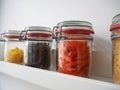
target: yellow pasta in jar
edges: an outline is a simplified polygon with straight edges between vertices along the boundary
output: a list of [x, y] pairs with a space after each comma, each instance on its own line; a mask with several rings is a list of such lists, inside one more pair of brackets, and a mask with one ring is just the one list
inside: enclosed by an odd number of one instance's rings
[[11, 49], [7, 52], [6, 61], [13, 63], [23, 64], [24, 60], [24, 54], [23, 50], [18, 48], [18, 47]]
[[114, 66], [113, 71], [113, 79], [115, 83], [120, 84], [120, 39], [115, 39], [114, 42], [114, 61], [113, 61], [114, 63], [113, 66], [114, 64], [113, 68]]

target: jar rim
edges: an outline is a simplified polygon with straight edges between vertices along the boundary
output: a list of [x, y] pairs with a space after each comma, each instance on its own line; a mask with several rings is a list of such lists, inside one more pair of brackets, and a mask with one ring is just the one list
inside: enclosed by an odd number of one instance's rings
[[51, 29], [52, 31], [52, 29], [48, 27], [40, 26], [28, 26], [30, 27], [25, 27], [25, 30], [32, 31], [43, 31], [52, 33]]
[[9, 30], [5, 33], [10, 34], [20, 34], [22, 32], [18, 30]]
[[47, 37], [52, 36], [52, 30], [51, 32], [52, 29], [47, 27], [39, 26], [28, 26], [30, 27], [26, 27], [25, 30], [27, 30], [27, 35], [30, 35], [32, 38], [32, 36], [43, 37], [41, 36], [45, 37], [43, 36]]

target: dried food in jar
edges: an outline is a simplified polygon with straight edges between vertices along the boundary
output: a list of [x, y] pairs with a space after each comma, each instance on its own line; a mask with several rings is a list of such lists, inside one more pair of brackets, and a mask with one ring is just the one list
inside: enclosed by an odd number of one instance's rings
[[65, 41], [60, 41], [59, 43], [58, 50], [59, 54], [58, 65], [58, 71], [64, 73], [78, 76], [87, 77], [88, 77], [89, 67], [90, 54], [89, 47], [87, 44], [87, 40], [63, 40]]
[[113, 72], [113, 76], [114, 82], [120, 84], [120, 39], [118, 38], [119, 39], [115, 39], [114, 42], [114, 64], [113, 62], [114, 67], [113, 70], [114, 68]]
[[28, 65], [34, 67], [45, 69], [49, 69], [50, 63], [50, 48], [49, 43], [32, 43], [34, 42], [30, 43], [29, 42], [28, 47], [27, 60], [26, 65]]
[[6, 61], [13, 63], [23, 64], [24, 60], [24, 54], [23, 50], [18, 48], [18, 47], [11, 49], [7, 52]]

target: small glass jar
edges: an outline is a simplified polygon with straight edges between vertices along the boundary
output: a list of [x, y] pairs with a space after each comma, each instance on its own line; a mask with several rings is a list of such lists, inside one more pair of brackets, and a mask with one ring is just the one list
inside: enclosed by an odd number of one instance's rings
[[92, 24], [90, 22], [82, 21], [65, 21], [57, 24], [55, 33], [57, 37], [56, 37], [58, 45], [57, 44], [58, 52], [58, 72], [59, 72], [72, 75], [84, 77], [89, 77], [90, 69], [90, 65], [92, 53], [92, 46], [93, 36], [94, 32], [92, 28]]
[[110, 28], [110, 30], [112, 34], [111, 36], [112, 40], [112, 46], [113, 50], [112, 48], [113, 56], [113, 82], [117, 84], [120, 84], [120, 14], [119, 14], [115, 16], [114, 16], [112, 20], [112, 24]]
[[4, 42], [5, 42], [2, 37], [3, 33], [1, 33], [0, 36], [0, 61], [3, 61], [4, 59]]
[[25, 44], [25, 62], [24, 60], [25, 65], [34, 67], [44, 69], [50, 69], [50, 55], [51, 51], [52, 37], [52, 33], [51, 28], [38, 26], [31, 26], [27, 28], [26, 27]]
[[20, 41], [20, 35], [21, 31], [11, 30], [7, 31], [9, 32], [3, 34], [3, 38], [5, 41], [5, 52], [4, 57], [5, 61], [13, 63], [22, 64], [23, 64], [24, 60], [24, 45], [23, 41]]

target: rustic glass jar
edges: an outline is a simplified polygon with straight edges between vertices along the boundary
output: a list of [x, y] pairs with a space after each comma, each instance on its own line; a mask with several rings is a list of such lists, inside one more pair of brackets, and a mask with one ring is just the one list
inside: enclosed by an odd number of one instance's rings
[[25, 65], [26, 65], [38, 68], [46, 69], [50, 69], [50, 55], [51, 51], [52, 37], [52, 33], [51, 28], [38, 26], [29, 26], [31, 27], [27, 27], [25, 31], [22, 32], [25, 34], [25, 54], [24, 58], [25, 56], [25, 62], [24, 60]]
[[119, 14], [115, 16], [114, 16], [112, 20], [112, 24], [110, 28], [110, 30], [112, 34], [111, 36], [112, 40], [112, 44], [113, 50], [112, 48], [113, 56], [113, 82], [119, 84], [120, 84], [120, 14]]
[[7, 31], [9, 32], [3, 34], [3, 38], [5, 41], [5, 52], [4, 57], [5, 61], [13, 63], [22, 64], [23, 64], [24, 60], [24, 45], [23, 41], [20, 41], [20, 35], [21, 31], [11, 30]]
[[56, 40], [58, 44], [57, 46], [58, 48], [58, 72], [59, 72], [72, 75], [84, 77], [89, 77], [91, 63], [92, 50], [92, 46], [93, 36], [94, 32], [92, 28], [92, 24], [90, 22], [82, 21], [66, 21], [58, 23], [54, 30], [57, 30], [53, 32], [55, 32]]

